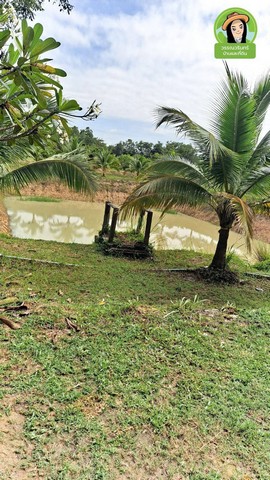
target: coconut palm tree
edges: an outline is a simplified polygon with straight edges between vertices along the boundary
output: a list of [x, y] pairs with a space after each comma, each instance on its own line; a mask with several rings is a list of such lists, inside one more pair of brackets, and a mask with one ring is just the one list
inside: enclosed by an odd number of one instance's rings
[[130, 171], [136, 173], [136, 177], [139, 177], [146, 169], [149, 165], [150, 162], [149, 159], [143, 156], [137, 156], [133, 157], [130, 163]]
[[226, 74], [225, 80], [221, 85], [213, 103], [212, 131], [207, 130], [191, 120], [183, 111], [174, 108], [160, 107], [157, 111], [157, 127], [163, 124], [172, 125], [177, 132], [188, 136], [196, 147], [199, 154], [199, 159], [188, 159], [180, 158], [158, 162], [149, 168], [146, 180], [134, 190], [123, 205], [124, 214], [137, 212], [144, 208], [158, 208], [164, 211], [173, 207], [185, 204], [196, 206], [203, 204], [209, 204], [217, 214], [220, 226], [219, 238], [214, 256], [209, 268], [225, 270], [226, 264], [226, 252], [229, 233], [233, 225], [238, 224], [244, 230], [248, 246], [252, 237], [253, 205], [269, 201], [270, 191], [270, 131], [261, 137], [263, 123], [270, 100], [270, 74], [266, 75], [251, 89], [242, 74], [231, 72], [225, 62]]
[[103, 148], [97, 152], [94, 158], [96, 167], [101, 169], [102, 173], [102, 177], [106, 176], [107, 169], [116, 167], [117, 166], [117, 162], [116, 157], [112, 154], [110, 150], [106, 148]]

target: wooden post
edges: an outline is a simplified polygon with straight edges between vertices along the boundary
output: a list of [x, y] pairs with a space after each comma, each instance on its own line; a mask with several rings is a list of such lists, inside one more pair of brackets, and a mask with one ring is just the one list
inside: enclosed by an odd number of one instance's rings
[[103, 223], [101, 231], [101, 235], [106, 234], [108, 233], [109, 227], [110, 213], [111, 203], [108, 201], [106, 201], [105, 206], [104, 216]]
[[114, 238], [117, 221], [118, 218], [119, 208], [115, 207], [113, 209], [113, 213], [112, 218], [111, 225], [110, 229], [108, 242], [110, 243], [113, 242], [113, 238]]
[[144, 239], [143, 241], [145, 245], [147, 245], [149, 244], [149, 240], [150, 236], [152, 222], [153, 212], [151, 211], [147, 211], [147, 216], [145, 232]]
[[137, 225], [136, 230], [136, 234], [139, 234], [141, 231], [142, 226], [143, 222], [143, 219], [145, 214], [145, 210], [142, 210], [140, 213], [140, 214]]

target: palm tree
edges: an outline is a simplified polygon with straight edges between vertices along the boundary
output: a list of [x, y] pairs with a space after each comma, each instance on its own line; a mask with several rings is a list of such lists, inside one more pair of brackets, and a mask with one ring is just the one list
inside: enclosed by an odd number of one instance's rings
[[123, 154], [117, 157], [118, 165], [118, 170], [120, 170], [123, 172], [124, 176], [130, 168], [131, 163], [133, 159], [133, 158], [131, 155], [127, 154]]
[[130, 171], [136, 173], [136, 177], [139, 177], [146, 169], [149, 165], [149, 159], [143, 156], [136, 156], [134, 157], [133, 157], [130, 163]]
[[96, 167], [101, 169], [102, 173], [102, 176], [105, 177], [106, 172], [108, 168], [113, 168], [116, 166], [117, 162], [115, 157], [108, 148], [103, 148], [96, 153], [95, 158], [95, 163]]
[[160, 107], [157, 111], [157, 127], [163, 124], [173, 125], [177, 132], [188, 136], [198, 150], [199, 158], [165, 160], [157, 163], [149, 168], [146, 180], [136, 188], [124, 203], [123, 208], [125, 214], [138, 212], [143, 208], [158, 208], [164, 211], [173, 207], [185, 204], [196, 206], [203, 204], [209, 204], [217, 213], [220, 225], [219, 238], [214, 256], [209, 268], [225, 270], [226, 264], [226, 254], [229, 232], [233, 225], [238, 224], [244, 230], [248, 247], [251, 245], [252, 231], [253, 206], [257, 203], [265, 203], [269, 201], [270, 185], [270, 130], [261, 138], [262, 127], [270, 100], [270, 75], [268, 74], [251, 89], [242, 74], [231, 72], [225, 62], [226, 76], [213, 103], [212, 133], [191, 120], [183, 111], [174, 108]]

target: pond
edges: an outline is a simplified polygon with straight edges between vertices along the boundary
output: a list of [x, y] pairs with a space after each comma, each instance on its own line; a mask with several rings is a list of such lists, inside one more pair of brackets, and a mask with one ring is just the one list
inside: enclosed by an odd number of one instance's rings
[[[59, 242], [89, 244], [93, 243], [95, 237], [101, 228], [103, 219], [104, 204], [91, 202], [69, 201], [49, 202], [13, 197], [7, 197], [5, 201], [12, 233], [14, 237], [36, 239], [51, 240]], [[214, 252], [218, 237], [218, 227], [207, 222], [182, 214], [166, 214], [161, 220], [160, 213], [154, 213], [150, 241], [157, 249], [190, 249], [210, 253]], [[243, 257], [247, 257], [246, 250], [243, 237], [231, 231], [229, 241], [229, 248], [233, 248], [235, 252]], [[119, 222], [116, 229], [124, 231], [132, 227], [131, 223]]]

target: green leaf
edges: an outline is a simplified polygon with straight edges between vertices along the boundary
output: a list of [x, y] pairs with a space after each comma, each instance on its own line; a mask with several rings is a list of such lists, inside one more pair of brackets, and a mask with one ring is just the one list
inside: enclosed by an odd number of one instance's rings
[[58, 90], [60, 91], [56, 92], [56, 97], [57, 105], [59, 108], [62, 103], [63, 97], [62, 90]]
[[34, 87], [38, 102], [41, 108], [46, 108], [47, 104], [47, 102], [46, 98], [42, 93], [42, 92], [38, 86], [36, 84]]
[[21, 28], [23, 36], [25, 36], [28, 28], [28, 25], [26, 19], [23, 19], [21, 22]]
[[19, 67], [23, 67], [21, 66], [26, 63], [28, 60], [26, 57], [21, 57], [19, 58], [17, 63]]
[[19, 71], [17, 70], [14, 74], [14, 82], [17, 87], [21, 86], [22, 82], [21, 79], [21, 75]]
[[34, 37], [34, 31], [32, 27], [28, 26], [26, 20], [22, 20], [22, 24], [23, 42], [23, 55], [26, 55], [29, 51], [29, 46], [31, 43]]
[[67, 120], [64, 118], [60, 117], [60, 120], [62, 124], [64, 129], [68, 135], [71, 135], [71, 128], [68, 124]]
[[29, 47], [29, 51], [32, 55], [32, 50], [34, 49], [38, 42], [43, 32], [43, 28], [42, 24], [38, 23], [36, 24], [35, 24], [33, 28], [34, 34], [34, 36]]
[[44, 75], [43, 74], [39, 72], [38, 75], [38, 77], [44, 82], [42, 83], [54, 85], [56, 87], [60, 89], [62, 89], [62, 88], [61, 84], [51, 77]]
[[38, 56], [45, 52], [59, 47], [60, 46], [60, 42], [57, 42], [55, 39], [51, 38], [47, 38], [47, 39], [43, 41], [41, 40], [38, 41], [36, 45], [31, 52], [31, 57]]
[[76, 100], [72, 99], [74, 100], [64, 100], [61, 105], [59, 105], [60, 110], [63, 112], [78, 110], [80, 109], [80, 107]]
[[15, 50], [14, 44], [10, 44], [8, 50], [8, 62], [12, 65], [14, 65], [17, 61], [19, 57], [20, 54], [18, 50]]
[[2, 30], [4, 31], [0, 31], [0, 48], [2, 48], [6, 43], [10, 37], [10, 31], [8, 30]]
[[55, 68], [55, 74], [56, 76], [65, 77], [67, 76], [67, 74], [64, 70], [57, 68]]

